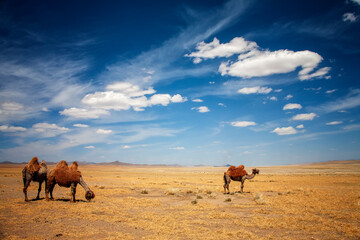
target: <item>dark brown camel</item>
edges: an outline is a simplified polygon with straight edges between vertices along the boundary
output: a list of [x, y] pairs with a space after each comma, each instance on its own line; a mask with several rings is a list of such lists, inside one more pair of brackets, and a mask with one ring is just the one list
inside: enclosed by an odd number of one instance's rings
[[38, 193], [36, 198], [38, 201], [41, 190], [42, 182], [45, 181], [45, 188], [46, 190], [47, 183], [47, 179], [48, 171], [47, 166], [44, 160], [39, 164], [38, 162], [38, 158], [34, 156], [24, 168], [22, 171], [23, 181], [24, 186], [23, 190], [25, 197], [25, 201], [29, 201], [27, 195], [27, 189], [30, 184], [31, 181], [38, 182], [40, 182], [39, 183]]
[[[245, 170], [243, 165], [240, 166], [236, 168], [235, 166], [230, 166], [228, 170], [225, 172], [224, 173], [224, 178], [223, 176], [224, 182], [224, 193], [227, 194], [225, 193], [229, 194], [230, 193], [229, 189], [229, 185], [231, 181], [231, 180], [236, 181], [240, 181], [241, 183], [241, 194], [243, 191], [244, 183], [246, 179], [250, 179], [254, 178], [256, 174], [259, 174], [260, 170], [255, 168], [253, 169], [252, 170], [252, 174], [250, 175], [249, 176]], [[227, 190], [229, 192], [226, 192], [226, 188]]]
[[66, 161], [62, 159], [50, 173], [48, 177], [46, 192], [46, 200], [49, 200], [48, 194], [50, 193], [51, 200], [54, 200], [52, 193], [55, 186], [57, 184], [62, 187], [67, 187], [67, 188], [71, 187], [71, 191], [72, 195], [70, 201], [75, 202], [76, 187], [78, 183], [86, 190], [85, 198], [89, 201], [95, 197], [94, 192], [90, 190], [90, 189], [84, 181], [80, 171], [78, 171], [78, 164], [76, 161], [72, 163], [69, 168]]

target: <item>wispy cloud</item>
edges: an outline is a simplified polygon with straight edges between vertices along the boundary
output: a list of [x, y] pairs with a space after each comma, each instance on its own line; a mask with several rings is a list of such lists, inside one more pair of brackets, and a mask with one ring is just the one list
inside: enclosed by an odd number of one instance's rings
[[339, 98], [337, 100], [325, 103], [318, 106], [312, 107], [307, 108], [312, 111], [328, 113], [350, 109], [360, 106], [360, 89], [353, 89], [345, 97]]
[[272, 90], [272, 88], [256, 86], [257, 87], [248, 87], [242, 88], [238, 90], [238, 93], [243, 94], [255, 94], [253, 93], [262, 94], [267, 94], [271, 92]]
[[[192, 48], [195, 44], [232, 25], [246, 9], [250, 3], [249, 1], [237, 1], [233, 0], [227, 2], [220, 8], [208, 14], [201, 13], [192, 24], [185, 29], [179, 34], [163, 43], [161, 46], [145, 52], [126, 62], [119, 62], [107, 67], [107, 71], [100, 76], [101, 81], [110, 82], [115, 80], [130, 81], [135, 84], [143, 86], [151, 86], [160, 81], [170, 81], [188, 76], [197, 76], [214, 71], [213, 67], [205, 66], [182, 69], [178, 67], [175, 69], [170, 65], [176, 60], [183, 57], [186, 50]], [[147, 72], [140, 69], [150, 69], [154, 71], [151, 78], [144, 82], [142, 78], [149, 76]]]
[[357, 17], [354, 13], [344, 13], [343, 15], [343, 19], [341, 19], [345, 22], [354, 22], [358, 19], [358, 15]]

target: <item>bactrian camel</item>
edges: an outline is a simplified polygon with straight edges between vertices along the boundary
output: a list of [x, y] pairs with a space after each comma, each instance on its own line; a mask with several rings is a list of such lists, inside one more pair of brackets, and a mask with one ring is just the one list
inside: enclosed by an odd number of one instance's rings
[[[224, 178], [223, 176], [224, 182], [224, 193], [227, 194], [225, 193], [230, 194], [229, 185], [231, 181], [231, 180], [236, 181], [240, 181], [241, 183], [241, 193], [243, 193], [244, 183], [246, 179], [253, 179], [257, 173], [258, 175], [260, 171], [260, 170], [255, 168], [253, 169], [252, 170], [252, 174], [250, 175], [249, 176], [245, 170], [243, 165], [239, 166], [240, 167], [230, 166], [229, 169], [225, 172], [224, 173]], [[227, 192], [226, 190], [227, 188]]]
[[38, 182], [40, 182], [39, 183], [38, 193], [36, 198], [38, 201], [41, 190], [42, 182], [45, 181], [45, 189], [47, 185], [47, 179], [48, 171], [47, 166], [44, 160], [39, 164], [38, 159], [37, 157], [33, 157], [29, 162], [24, 168], [22, 171], [23, 182], [24, 186], [23, 190], [25, 197], [25, 201], [29, 201], [27, 195], [27, 189], [30, 184], [31, 181]]
[[46, 200], [49, 200], [49, 192], [51, 201], [54, 199], [52, 193], [55, 186], [57, 184], [62, 187], [67, 187], [67, 188], [71, 187], [71, 197], [70, 201], [75, 202], [76, 187], [78, 183], [84, 188], [86, 192], [84, 197], [89, 201], [95, 197], [94, 192], [90, 190], [90, 189], [84, 181], [80, 171], [78, 171], [78, 164], [76, 161], [72, 163], [69, 168], [66, 161], [62, 160], [56, 166], [50, 173], [48, 177], [46, 192]]

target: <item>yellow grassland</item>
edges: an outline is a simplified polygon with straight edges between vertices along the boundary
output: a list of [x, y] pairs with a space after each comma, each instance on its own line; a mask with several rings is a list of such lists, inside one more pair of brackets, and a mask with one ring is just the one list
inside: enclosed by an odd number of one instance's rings
[[[45, 201], [43, 190], [38, 201], [25, 202], [22, 190], [21, 170], [24, 166], [14, 165], [0, 165], [0, 239], [229, 239], [360, 239], [360, 162], [343, 164], [339, 163], [330, 164], [269, 167], [259, 167], [260, 175], [245, 183], [244, 193], [233, 193], [240, 190], [240, 182], [231, 182], [230, 187], [231, 195], [223, 195], [223, 173], [227, 167], [142, 167], [90, 165], [79, 166], [84, 179], [97, 196], [90, 202], [85, 201], [85, 191], [78, 185], [77, 190], [77, 203], [70, 203], [70, 189], [56, 186], [54, 190], [55, 201]], [[32, 183], [28, 190], [29, 199], [36, 198], [38, 183]], [[251, 172], [251, 168], [246, 168], [247, 172]]]

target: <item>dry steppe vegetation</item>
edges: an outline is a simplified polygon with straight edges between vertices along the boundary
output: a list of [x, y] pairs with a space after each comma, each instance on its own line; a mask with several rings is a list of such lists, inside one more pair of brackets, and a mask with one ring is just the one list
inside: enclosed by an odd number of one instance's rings
[[[21, 165], [0, 165], [0, 239], [227, 239], [360, 239], [360, 161], [291, 166], [269, 167], [258, 167], [261, 173], [252, 180], [245, 182], [244, 194], [233, 192], [240, 190], [240, 182], [231, 182], [230, 188], [232, 195], [223, 195], [223, 173], [227, 167], [158, 167], [91, 165], [79, 166], [85, 181], [96, 194], [95, 199], [90, 202], [85, 201], [85, 191], [78, 185], [76, 203], [70, 203], [70, 189], [56, 186], [54, 190], [55, 201], [45, 201], [43, 190], [38, 201], [25, 202], [22, 190]], [[36, 198], [38, 183], [31, 183], [28, 193], [30, 199]], [[251, 172], [251, 168], [246, 167], [247, 172]]]

